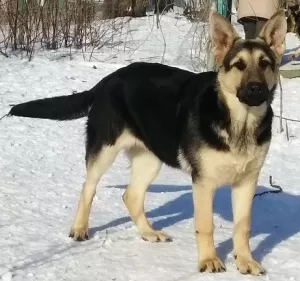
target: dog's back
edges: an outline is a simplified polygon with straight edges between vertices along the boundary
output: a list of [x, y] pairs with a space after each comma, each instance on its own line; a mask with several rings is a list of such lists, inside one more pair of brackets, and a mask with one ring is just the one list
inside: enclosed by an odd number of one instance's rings
[[[178, 157], [179, 146], [183, 136], [183, 129], [188, 126], [188, 107], [197, 102], [202, 94], [203, 119], [214, 112], [207, 98], [217, 100], [215, 88], [216, 73], [212, 72], [197, 74], [177, 68], [154, 63], [134, 63], [113, 73], [92, 90], [97, 89], [95, 100], [89, 114], [87, 126], [87, 153], [91, 156], [95, 151], [99, 151], [102, 145], [115, 144], [121, 133], [125, 130], [138, 140], [144, 143], [160, 160], [173, 167], [179, 168]], [[207, 99], [207, 105], [203, 105]]]

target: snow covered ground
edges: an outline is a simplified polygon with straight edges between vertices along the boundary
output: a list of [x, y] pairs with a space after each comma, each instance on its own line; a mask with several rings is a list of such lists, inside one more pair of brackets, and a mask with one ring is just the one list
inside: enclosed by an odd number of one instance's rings
[[[300, 163], [300, 123], [288, 122], [290, 140], [287, 141], [285, 133], [279, 134], [278, 119], [274, 118], [273, 142], [259, 181], [259, 190], [269, 189], [269, 175], [273, 176], [274, 183], [282, 186], [284, 193], [268, 195], [254, 199], [251, 239], [251, 247], [255, 256], [267, 270], [267, 275], [261, 277], [241, 276], [236, 269], [232, 254], [232, 222], [230, 190], [227, 186], [217, 191], [215, 202], [215, 239], [219, 256], [225, 263], [228, 272], [214, 275], [197, 273], [196, 266], [197, 256], [192, 215], [191, 180], [181, 172], [164, 167], [147, 193], [146, 204], [147, 215], [156, 228], [162, 228], [175, 239], [172, 243], [151, 244], [140, 239], [128, 215], [121, 198], [128, 180], [128, 161], [122, 154], [100, 182], [90, 218], [91, 240], [79, 243], [68, 238], [69, 229], [73, 221], [85, 173], [84, 158], [84, 133], [85, 119], [65, 122], [9, 117], [0, 122], [0, 280], [34, 281], [50, 280], [87, 281], [93, 280], [108, 281], [200, 280], [230, 280], [234, 281], [247, 280], [300, 280], [300, 191], [299, 187], [300, 175], [298, 171]], [[136, 60], [161, 61], [163, 46], [160, 30], [151, 30], [152, 22], [147, 19], [137, 19], [131, 23], [137, 29], [133, 41], [145, 42], [134, 53], [111, 50], [96, 54], [90, 62], [84, 61], [79, 54], [71, 61], [60, 52], [38, 54], [32, 62], [13, 57], [9, 59], [0, 56], [0, 116], [9, 111], [9, 105], [37, 98], [55, 96], [88, 89], [106, 75], [124, 65]], [[190, 34], [193, 28], [185, 19], [176, 19], [171, 15], [163, 19], [167, 44], [165, 63], [193, 69], [188, 50], [192, 42]], [[300, 78], [291, 80], [282, 79], [284, 95], [284, 116], [300, 120], [299, 97]], [[288, 50], [300, 43], [290, 33], [287, 38]], [[279, 98], [278, 94], [273, 104], [275, 113], [279, 114]]]

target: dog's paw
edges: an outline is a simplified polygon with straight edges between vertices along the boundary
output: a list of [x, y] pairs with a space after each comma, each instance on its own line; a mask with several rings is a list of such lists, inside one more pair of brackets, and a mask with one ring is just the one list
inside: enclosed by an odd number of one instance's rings
[[238, 269], [241, 274], [250, 274], [255, 276], [264, 275], [265, 273], [265, 271], [260, 264], [253, 259], [249, 260], [249, 259], [242, 258], [244, 257], [235, 256], [237, 269]]
[[218, 257], [216, 257], [212, 259], [208, 259], [200, 260], [199, 264], [199, 268], [198, 266], [200, 272], [216, 273], [221, 272], [225, 272], [226, 270], [224, 265], [220, 260]]
[[165, 233], [161, 231], [155, 231], [151, 232], [147, 232], [141, 233], [141, 236], [143, 240], [151, 242], [172, 242], [172, 238]]
[[89, 236], [88, 235], [88, 231], [87, 227], [78, 227], [72, 226], [71, 231], [70, 229], [69, 237], [73, 238], [76, 241], [81, 241], [88, 240]]

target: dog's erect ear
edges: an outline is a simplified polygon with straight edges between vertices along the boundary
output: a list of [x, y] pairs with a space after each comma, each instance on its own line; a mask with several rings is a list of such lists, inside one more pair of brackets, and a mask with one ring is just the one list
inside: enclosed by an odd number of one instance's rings
[[213, 11], [210, 15], [210, 38], [212, 45], [212, 51], [215, 57], [218, 64], [219, 65], [221, 65], [225, 56], [229, 50], [232, 46], [235, 39], [239, 37], [238, 35], [231, 24], [225, 17], [218, 13]]
[[287, 31], [287, 23], [284, 10], [280, 10], [271, 17], [264, 26], [262, 30], [259, 35], [259, 37], [263, 39], [270, 47], [273, 50], [277, 57], [281, 57], [283, 54], [285, 50], [285, 46], [284, 42]]

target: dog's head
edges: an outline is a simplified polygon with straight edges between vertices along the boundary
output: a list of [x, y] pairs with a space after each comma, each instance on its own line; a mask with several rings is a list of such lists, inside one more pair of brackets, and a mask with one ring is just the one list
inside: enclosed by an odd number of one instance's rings
[[287, 29], [287, 25], [284, 11], [279, 11], [266, 23], [258, 38], [251, 40], [244, 40], [240, 38], [228, 20], [224, 17], [217, 13], [213, 12], [210, 17], [210, 33], [212, 45], [212, 51], [215, 57], [219, 67], [218, 81], [221, 90], [228, 95], [235, 95], [240, 102], [248, 106], [259, 106], [265, 103], [271, 103], [273, 97], [273, 93], [277, 85], [278, 69], [279, 63], [284, 52], [284, 41]]

